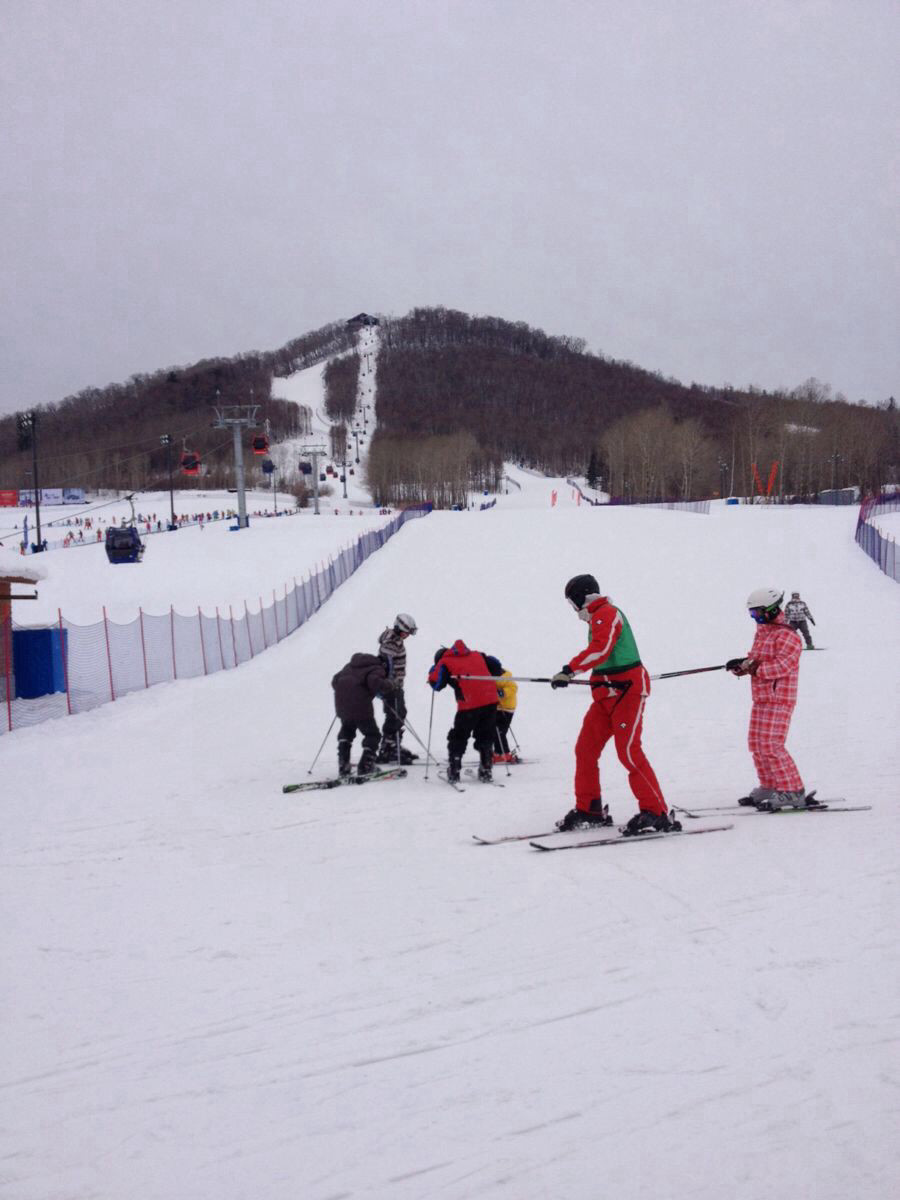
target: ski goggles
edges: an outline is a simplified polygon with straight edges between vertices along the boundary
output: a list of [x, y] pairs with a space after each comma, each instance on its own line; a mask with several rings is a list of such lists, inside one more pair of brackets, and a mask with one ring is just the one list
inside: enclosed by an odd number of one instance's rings
[[770, 619], [773, 609], [764, 607], [755, 607], [748, 610], [750, 615], [756, 623], [765, 623]]

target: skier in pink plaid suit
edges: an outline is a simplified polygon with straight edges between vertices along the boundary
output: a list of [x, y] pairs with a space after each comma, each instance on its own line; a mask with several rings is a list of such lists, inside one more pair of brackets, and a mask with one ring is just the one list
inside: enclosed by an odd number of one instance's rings
[[739, 802], [768, 810], [806, 806], [806, 791], [798, 770], [785, 744], [796, 699], [799, 665], [802, 653], [802, 641], [798, 633], [789, 626], [781, 610], [784, 593], [770, 587], [753, 591], [746, 602], [750, 615], [757, 623], [757, 630], [751, 650], [745, 658], [733, 659], [726, 664], [728, 670], [736, 676], [751, 675], [752, 705], [748, 743], [760, 785]]

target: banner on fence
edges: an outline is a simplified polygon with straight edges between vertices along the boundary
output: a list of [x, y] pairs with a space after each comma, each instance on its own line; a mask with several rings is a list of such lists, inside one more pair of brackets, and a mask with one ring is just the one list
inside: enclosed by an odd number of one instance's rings
[[0, 489], [0, 507], [17, 507], [19, 503], [19, 493], [18, 489]]
[[[40, 488], [40, 503], [49, 506], [68, 504], [82, 504], [85, 499], [85, 490], [80, 488]], [[34, 489], [22, 489], [17, 493], [18, 501], [22, 506], [35, 506], [35, 496]]]

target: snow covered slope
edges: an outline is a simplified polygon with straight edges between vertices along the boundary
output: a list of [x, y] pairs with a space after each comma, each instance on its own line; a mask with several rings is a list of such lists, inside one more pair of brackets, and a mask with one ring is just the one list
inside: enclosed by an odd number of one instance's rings
[[[6, 736], [0, 743], [3, 813], [4, 1096], [2, 1195], [18, 1199], [407, 1200], [781, 1199], [882, 1200], [898, 1173], [896, 844], [898, 591], [852, 542], [855, 510], [715, 507], [712, 515], [574, 507], [566, 484], [518, 474], [523, 487], [486, 513], [439, 513], [412, 523], [367, 563], [298, 634], [236, 671], [159, 687], [88, 714]], [[420, 622], [410, 646], [409, 719], [424, 739], [433, 718], [423, 676], [436, 648], [458, 636], [497, 655], [518, 674], [549, 674], [583, 644], [584, 630], [561, 596], [567, 577], [589, 569], [628, 613], [651, 672], [717, 664], [748, 649], [754, 632], [742, 604], [750, 589], [768, 582], [804, 594], [826, 653], [805, 654], [791, 746], [807, 785], [873, 807], [871, 813], [740, 817], [731, 833], [545, 856], [523, 846], [475, 847], [470, 835], [547, 830], [571, 803], [572, 747], [587, 695], [523, 683], [513, 729], [534, 765], [514, 768], [503, 789], [469, 784], [462, 795], [415, 769], [405, 780], [300, 796], [281, 795], [282, 782], [302, 779], [332, 720], [330, 676], [402, 609]], [[732, 799], [753, 782], [745, 741], [748, 682], [716, 673], [657, 683], [646, 716], [646, 748], [670, 801], [699, 805]], [[618, 821], [634, 811], [619, 763], [604, 758], [604, 790]], [[445, 692], [434, 701], [432, 745], [442, 748], [453, 705]], [[315, 773], [326, 775], [334, 763], [333, 734]]]

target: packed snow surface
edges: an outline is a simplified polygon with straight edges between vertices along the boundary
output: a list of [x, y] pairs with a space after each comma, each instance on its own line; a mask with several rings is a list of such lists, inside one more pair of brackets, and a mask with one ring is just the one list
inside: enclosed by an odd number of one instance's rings
[[[235, 671], [157, 687], [92, 712], [0, 737], [3, 814], [4, 1111], [0, 1195], [21, 1200], [426, 1200], [658, 1200], [878, 1200], [894, 1193], [898, 1170], [897, 660], [900, 592], [853, 543], [856, 509], [714, 507], [711, 515], [575, 506], [566, 483], [515, 474], [522, 487], [486, 512], [438, 513], [405, 526], [298, 633]], [[546, 832], [571, 804], [573, 748], [588, 690], [522, 683], [513, 730], [531, 763], [495, 775], [502, 788], [467, 782], [462, 794], [417, 767], [402, 781], [284, 796], [282, 783], [304, 779], [332, 721], [331, 675], [402, 610], [416, 616], [407, 693], [411, 726], [440, 753], [454, 710], [448, 691], [433, 697], [422, 681], [436, 649], [459, 636], [522, 675], [550, 675], [584, 644], [585, 629], [562, 598], [566, 579], [590, 570], [628, 615], [651, 673], [718, 664], [749, 649], [754, 634], [743, 600], [758, 585], [799, 590], [816, 617], [814, 636], [827, 652], [803, 654], [799, 701], [789, 742], [807, 786], [873, 810], [833, 815], [735, 815], [731, 831], [543, 856], [522, 843], [483, 848], [470, 836]], [[755, 783], [746, 742], [749, 682], [716, 672], [656, 683], [646, 711], [645, 748], [671, 803], [699, 806], [731, 801]], [[255, 556], [254, 539], [270, 538], [257, 592], [293, 575], [298, 519], [272, 520], [263, 532], [191, 534], [198, 567], [192, 605], [224, 601], [223, 554]], [[603, 758], [604, 794], [620, 823], [635, 809], [611, 747]], [[185, 565], [150, 546], [146, 561], [167, 562], [173, 596]], [[336, 764], [333, 730], [313, 775], [326, 778]], [[73, 610], [87, 578], [52, 602]]]

